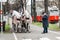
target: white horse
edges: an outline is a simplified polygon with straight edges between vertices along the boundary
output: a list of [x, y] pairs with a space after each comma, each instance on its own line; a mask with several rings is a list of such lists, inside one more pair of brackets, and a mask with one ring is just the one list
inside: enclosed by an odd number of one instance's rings
[[28, 11], [26, 9], [24, 12], [26, 20], [25, 19], [26, 23], [27, 30], [28, 32], [30, 28], [30, 24], [32, 23], [32, 18]]
[[[13, 29], [16, 33], [18, 30], [18, 26], [19, 28], [21, 25], [21, 17], [20, 13], [14, 10], [12, 12], [12, 21], [13, 25]], [[19, 26], [19, 25], [20, 25], [20, 26]]]

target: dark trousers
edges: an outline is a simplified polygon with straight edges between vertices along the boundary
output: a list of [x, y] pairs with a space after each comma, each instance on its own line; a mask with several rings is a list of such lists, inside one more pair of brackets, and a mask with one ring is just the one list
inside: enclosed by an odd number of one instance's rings
[[28, 29], [28, 25], [30, 24], [26, 23], [28, 24], [23, 23], [22, 28], [24, 27], [28, 32], [29, 30]]
[[12, 26], [14, 31], [16, 31], [16, 26], [13, 22], [12, 25], [14, 26]]
[[44, 27], [44, 31], [42, 32], [47, 33], [48, 31], [48, 27]]
[[27, 23], [27, 31], [29, 31], [28, 27], [29, 23]]
[[1, 30], [1, 25], [0, 27], [0, 32]]
[[26, 30], [26, 24], [24, 23], [22, 23], [21, 27], [22, 25], [22, 29], [24, 27]]
[[[6, 22], [4, 20], [3, 25], [3, 31], [5, 31], [5, 24]], [[0, 32], [1, 30], [1, 21], [0, 23]]]

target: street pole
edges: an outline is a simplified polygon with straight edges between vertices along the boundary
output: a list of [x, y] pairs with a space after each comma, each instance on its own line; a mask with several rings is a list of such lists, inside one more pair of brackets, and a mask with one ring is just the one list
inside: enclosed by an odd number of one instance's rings
[[59, 29], [60, 27], [60, 0], [58, 1], [59, 9]]
[[[6, 9], [8, 14], [9, 15], [9, 10], [8, 12], [9, 8], [8, 7]], [[8, 24], [9, 26], [9, 17], [8, 15]], [[8, 6], [8, 1], [10, 0], [7, 0], [7, 6]]]
[[1, 3], [1, 33], [3, 33], [3, 26], [2, 15], [2, 1]]

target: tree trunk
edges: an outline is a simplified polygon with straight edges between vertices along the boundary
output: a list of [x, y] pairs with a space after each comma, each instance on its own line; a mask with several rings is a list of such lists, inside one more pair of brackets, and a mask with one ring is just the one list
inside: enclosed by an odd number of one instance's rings
[[49, 16], [48, 9], [48, 0], [44, 0], [45, 11]]
[[32, 10], [32, 6], [33, 0], [31, 0], [31, 16], [33, 16]]
[[59, 9], [59, 29], [60, 27], [60, 0], [58, 1]]
[[34, 12], [32, 12], [34, 15], [34, 22], [36, 22], [36, 11], [35, 0], [33, 0], [33, 6], [32, 11]]

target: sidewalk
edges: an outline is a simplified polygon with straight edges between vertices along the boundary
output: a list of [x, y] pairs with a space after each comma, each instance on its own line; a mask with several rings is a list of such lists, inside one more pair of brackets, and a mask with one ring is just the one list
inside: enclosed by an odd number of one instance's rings
[[[43, 27], [40, 27], [35, 25], [31, 25], [31, 26], [34, 26], [32, 27], [33, 30], [35, 28], [36, 30], [43, 32]], [[60, 33], [60, 31], [53, 31], [48, 29], [48, 33], [50, 33], [50, 32]], [[33, 28], [33, 27], [35, 27]]]
[[[42, 40], [44, 39], [49, 40], [47, 39], [54, 40], [59, 40], [55, 37], [60, 37], [60, 33], [52, 31], [49, 30], [49, 32], [45, 34], [42, 34], [43, 28], [36, 26], [31, 24], [30, 27], [30, 29], [31, 33], [16, 33], [16, 36], [18, 40], [27, 39], [37, 40], [41, 39]], [[54, 36], [54, 37], [53, 38], [53, 36]]]

